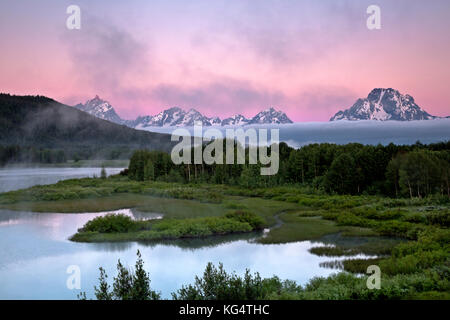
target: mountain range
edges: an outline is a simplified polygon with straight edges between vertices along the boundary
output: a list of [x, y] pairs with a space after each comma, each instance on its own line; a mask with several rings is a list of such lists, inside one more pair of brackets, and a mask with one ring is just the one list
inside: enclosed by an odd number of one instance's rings
[[372, 90], [366, 98], [357, 100], [350, 108], [336, 113], [329, 121], [344, 120], [378, 120], [382, 121], [391, 120], [403, 121], [418, 120], [430, 120], [440, 117], [432, 116], [416, 104], [413, 97], [407, 94], [405, 96], [395, 89], [389, 88], [377, 88]]
[[115, 111], [111, 104], [97, 96], [83, 104], [78, 104], [73, 107], [102, 119], [110, 121], [118, 124], [122, 124], [132, 128], [141, 129], [148, 127], [183, 127], [192, 126], [196, 123], [201, 122], [203, 126], [235, 126], [255, 124], [280, 124], [293, 123], [284, 112], [276, 110], [272, 107], [260, 112], [250, 119], [238, 114], [222, 120], [218, 117], [208, 117], [202, 114], [198, 111], [192, 108], [186, 111], [178, 107], [173, 107], [162, 111], [155, 115], [140, 116], [133, 120], [125, 120], [120, 118]]

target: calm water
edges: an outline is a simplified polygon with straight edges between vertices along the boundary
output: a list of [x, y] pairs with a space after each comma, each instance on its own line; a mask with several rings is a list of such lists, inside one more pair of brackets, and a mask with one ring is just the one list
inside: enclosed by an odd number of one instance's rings
[[[101, 172], [101, 168], [18, 168], [4, 169], [0, 169], [0, 193], [3, 192], [25, 188], [35, 185], [53, 184], [61, 180], [67, 179], [91, 177], [95, 174], [98, 178]], [[116, 174], [120, 172], [124, 168], [105, 168], [107, 175]]]
[[[214, 238], [208, 240], [180, 241], [161, 244], [149, 244], [132, 242], [122, 243], [105, 243], [99, 244], [71, 242], [67, 239], [89, 220], [104, 213], [63, 214], [55, 213], [37, 213], [0, 210], [0, 299], [75, 299], [80, 290], [71, 290], [67, 288], [66, 282], [69, 276], [66, 269], [71, 265], [78, 265], [81, 271], [81, 291], [86, 291], [88, 298], [93, 298], [93, 286], [97, 284], [98, 266], [103, 266], [111, 279], [115, 274], [117, 260], [120, 259], [125, 265], [133, 266], [136, 259], [136, 250], [140, 250], [144, 259], [146, 268], [151, 274], [152, 285], [154, 289], [162, 292], [163, 297], [169, 298], [171, 293], [185, 284], [193, 282], [195, 275], [201, 275], [208, 262], [222, 262], [227, 270], [243, 274], [246, 268], [259, 272], [264, 278], [275, 274], [283, 278], [295, 280], [302, 284], [315, 276], [327, 276], [337, 270], [322, 268], [319, 264], [333, 259], [315, 256], [308, 252], [309, 248], [318, 244], [307, 241], [278, 245], [262, 245], [254, 242], [256, 234]], [[162, 216], [157, 213], [143, 213], [128, 209], [114, 211], [129, 215], [136, 219], [156, 219]]]

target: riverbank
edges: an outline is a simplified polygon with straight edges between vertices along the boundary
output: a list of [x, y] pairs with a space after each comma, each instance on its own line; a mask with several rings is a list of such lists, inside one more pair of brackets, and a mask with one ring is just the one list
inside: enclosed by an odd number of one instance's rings
[[[130, 180], [126, 177], [116, 175], [106, 179], [94, 178], [76, 179], [61, 181], [53, 185], [32, 187], [27, 189], [0, 194], [0, 208], [25, 211], [69, 213], [96, 212], [110, 211], [127, 208], [135, 208], [143, 212], [157, 212], [163, 214], [165, 219], [186, 219], [212, 217], [221, 217], [234, 210], [249, 210], [263, 219], [270, 230], [264, 238], [260, 239], [261, 243], [282, 243], [305, 240], [317, 239], [327, 234], [342, 232], [346, 234], [355, 236], [376, 235], [363, 228], [352, 226], [341, 226], [332, 221], [321, 218], [321, 211], [313, 206], [305, 205], [300, 206], [293, 198], [284, 199], [281, 194], [287, 196], [286, 192], [300, 194], [296, 188], [286, 189], [268, 189], [264, 191], [268, 194], [262, 194], [255, 189], [251, 195], [247, 189], [205, 184], [193, 185], [159, 182], [139, 182]], [[305, 194], [301, 196], [305, 203], [313, 201], [318, 196]], [[137, 235], [118, 236], [124, 241], [137, 240]], [[340, 196], [336, 198], [331, 197], [328, 201], [345, 201], [348, 197]], [[314, 215], [311, 217], [300, 217], [299, 214], [306, 215]], [[104, 238], [111, 239], [111, 235]]]
[[[450, 227], [449, 199], [444, 197], [434, 197], [407, 199], [398, 199], [376, 196], [343, 196], [321, 194], [299, 186], [289, 186], [254, 189], [212, 184], [188, 184], [130, 180], [125, 176], [116, 175], [106, 178], [92, 178], [65, 180], [53, 185], [41, 186], [0, 194], [0, 208], [7, 209], [46, 212], [95, 212], [131, 208], [144, 212], [157, 212], [163, 215], [162, 220], [131, 222], [126, 229], [102, 229], [103, 223], [88, 222], [71, 240], [89, 242], [165, 241], [171, 239], [202, 239], [219, 235], [245, 233], [267, 227], [265, 234], [255, 240], [262, 244], [287, 243], [306, 240], [324, 242], [328, 239], [327, 247], [320, 246], [309, 249], [312, 254], [332, 259], [323, 265], [358, 274], [365, 274], [368, 266], [375, 264], [381, 268], [385, 282], [403, 289], [406, 283], [415, 298], [448, 298], [450, 259]], [[251, 212], [252, 216], [265, 221], [254, 228], [246, 221], [231, 219], [227, 215], [241, 211]], [[356, 254], [364, 254], [375, 258], [353, 258], [340, 261], [332, 260], [338, 257], [354, 256]], [[343, 290], [356, 281], [345, 278], [347, 283], [339, 283]], [[386, 293], [386, 298], [398, 297], [398, 292], [392, 296]]]

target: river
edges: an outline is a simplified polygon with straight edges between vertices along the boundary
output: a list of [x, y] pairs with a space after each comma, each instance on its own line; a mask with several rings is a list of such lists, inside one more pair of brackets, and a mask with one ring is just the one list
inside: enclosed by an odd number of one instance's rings
[[[333, 259], [313, 255], [308, 251], [310, 247], [324, 244], [306, 241], [274, 245], [257, 244], [254, 239], [262, 235], [254, 234], [213, 238], [203, 240], [177, 241], [155, 244], [133, 242], [117, 243], [75, 243], [67, 239], [89, 220], [107, 212], [75, 214], [22, 212], [6, 210], [0, 210], [0, 299], [76, 299], [79, 292], [84, 290], [89, 298], [94, 298], [93, 287], [98, 284], [99, 266], [104, 267], [111, 280], [115, 274], [117, 259], [129, 267], [134, 266], [137, 250], [141, 250], [146, 270], [150, 272], [152, 289], [162, 292], [162, 298], [170, 298], [170, 293], [180, 288], [184, 284], [193, 283], [195, 275], [201, 275], [208, 262], [218, 263], [222, 262], [227, 271], [234, 271], [242, 275], [247, 267], [253, 272], [258, 271], [262, 277], [278, 276], [283, 279], [291, 279], [303, 284], [315, 276], [327, 276], [337, 270], [319, 267], [319, 264]], [[90, 176], [100, 170], [89, 168], [71, 169], [15, 169], [7, 175], [4, 169], [0, 174], [0, 180], [3, 190], [17, 189], [17, 180], [23, 186], [29, 186], [35, 183], [52, 183], [59, 180], [79, 176]], [[69, 288], [67, 282], [71, 265], [80, 270], [81, 289]], [[157, 213], [144, 213], [131, 209], [123, 209], [115, 212], [129, 215], [136, 219], [149, 219], [162, 217]], [[13, 186], [4, 185], [4, 181], [12, 181]], [[110, 173], [114, 173], [116, 169], [106, 169]], [[14, 179], [15, 174], [20, 178]]]

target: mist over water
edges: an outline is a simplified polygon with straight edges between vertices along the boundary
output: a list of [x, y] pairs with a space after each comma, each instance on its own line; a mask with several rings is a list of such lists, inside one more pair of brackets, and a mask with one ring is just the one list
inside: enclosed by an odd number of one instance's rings
[[[240, 127], [245, 130], [249, 128], [254, 128], [279, 129], [280, 136], [280, 140], [295, 148], [314, 143], [333, 143], [337, 144], [356, 143], [376, 145], [381, 144], [386, 145], [390, 143], [410, 145], [419, 141], [425, 144], [446, 141], [450, 140], [450, 119], [436, 119], [434, 120], [410, 121], [372, 121], [368, 120], [360, 121], [309, 122], [303, 122], [279, 125], [275, 124], [271, 125], [251, 125]], [[163, 133], [170, 133], [178, 127], [146, 127], [145, 130]], [[217, 126], [212, 127], [203, 127], [203, 131], [212, 128], [221, 130], [225, 137], [225, 130], [228, 128], [235, 128], [237, 127]], [[188, 127], [187, 129], [193, 134], [193, 127]]]
[[[0, 192], [4, 192], [26, 188], [36, 185], [52, 184], [62, 180], [78, 178], [93, 177], [95, 174], [98, 178], [101, 172], [101, 168], [0, 168]], [[107, 175], [117, 174], [124, 168], [105, 168]]]

